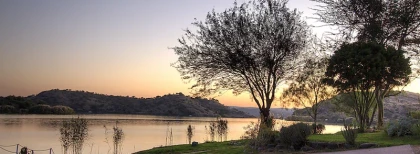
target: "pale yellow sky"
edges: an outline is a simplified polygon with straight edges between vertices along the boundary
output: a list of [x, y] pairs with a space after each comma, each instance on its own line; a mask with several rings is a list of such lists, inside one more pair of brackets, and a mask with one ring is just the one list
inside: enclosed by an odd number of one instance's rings
[[[63, 89], [82, 90], [105, 94], [142, 97], [151, 97], [173, 93], [182, 92], [189, 95], [188, 87], [192, 84], [185, 84], [181, 79], [178, 72], [169, 65], [177, 60], [177, 56], [168, 48], [178, 45], [177, 39], [184, 34], [183, 29], [192, 28], [191, 22], [196, 18], [203, 21], [207, 12], [213, 9], [220, 11], [232, 6], [234, 0], [183, 0], [177, 1], [167, 0], [139, 1], [125, 0], [121, 1], [103, 0], [84, 1], [80, 0], [68, 1], [40, 0], [32, 1], [0, 1], [0, 96], [15, 95], [25, 96], [52, 89]], [[248, 94], [233, 96], [229, 91], [217, 98], [225, 105], [246, 106], [256, 106], [251, 100]], [[311, 16], [313, 11], [308, 8], [314, 7], [314, 2], [307, 0], [294, 0], [289, 2], [289, 8], [296, 8], [304, 13], [304, 16]], [[420, 82], [416, 81], [405, 89], [419, 93]], [[316, 28], [313, 32], [320, 34], [328, 28]]]

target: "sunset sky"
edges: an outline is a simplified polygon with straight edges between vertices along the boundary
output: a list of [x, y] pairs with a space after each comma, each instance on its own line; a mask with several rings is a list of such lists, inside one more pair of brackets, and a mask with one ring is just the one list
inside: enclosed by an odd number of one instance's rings
[[[218, 13], [234, 5], [232, 0], [88, 0], [58, 0], [0, 0], [0, 96], [15, 95], [25, 96], [52, 89], [63, 89], [82, 90], [106, 94], [142, 97], [151, 97], [179, 92], [190, 94], [188, 89], [191, 84], [186, 84], [182, 81], [178, 72], [170, 64], [176, 62], [177, 57], [170, 48], [178, 45], [177, 39], [182, 37], [184, 29], [194, 27], [190, 24], [196, 19], [204, 20], [207, 13], [214, 8]], [[239, 96], [233, 96], [229, 91], [217, 98], [225, 105], [248, 106], [256, 106], [246, 93]], [[308, 8], [315, 7], [315, 3], [308, 0], [290, 0], [288, 6], [303, 12], [303, 16], [312, 16], [313, 11]], [[415, 81], [405, 90], [419, 92], [420, 82]], [[321, 35], [325, 28], [316, 28], [314, 32]], [[239, 4], [245, 0], [238, 0]], [[315, 24], [312, 20], [309, 24]]]

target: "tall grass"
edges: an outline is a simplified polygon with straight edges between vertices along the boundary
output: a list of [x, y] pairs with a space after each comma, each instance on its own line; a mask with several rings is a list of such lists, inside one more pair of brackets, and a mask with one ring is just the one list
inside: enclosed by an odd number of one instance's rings
[[352, 126], [348, 125], [344, 124], [344, 128], [341, 132], [343, 136], [346, 141], [347, 144], [354, 146], [356, 144], [356, 140], [358, 131], [356, 127], [352, 128], [350, 127]]
[[[206, 125], [205, 128], [205, 132], [210, 136], [210, 141], [212, 142], [214, 142], [216, 138], [216, 134], [220, 142], [222, 142], [224, 139], [225, 141], [227, 140], [228, 130], [228, 121], [221, 118], [217, 118], [217, 120], [215, 121], [210, 122], [208, 128]], [[205, 140], [208, 141], [209, 141], [209, 140]]]
[[190, 125], [188, 125], [187, 130], [187, 135], [188, 143], [191, 144], [191, 141], [194, 134], [193, 133], [194, 127]]
[[124, 134], [121, 128], [119, 127], [118, 126], [118, 121], [117, 121], [115, 126], [113, 128], [113, 136], [114, 150], [114, 154], [118, 154], [122, 153], [122, 141], [124, 137]]
[[68, 154], [67, 153], [70, 147], [72, 150], [72, 154], [80, 154], [82, 153], [83, 145], [88, 136], [88, 124], [87, 126], [88, 121], [85, 119], [78, 117], [76, 118], [71, 118], [73, 119], [63, 121], [60, 127], [60, 139], [63, 149], [63, 154]]

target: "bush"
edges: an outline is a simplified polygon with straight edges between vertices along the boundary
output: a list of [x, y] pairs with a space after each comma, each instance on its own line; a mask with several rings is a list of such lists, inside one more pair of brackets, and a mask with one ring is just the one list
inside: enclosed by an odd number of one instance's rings
[[0, 108], [0, 113], [5, 114], [17, 113], [16, 112], [16, 110], [14, 106], [8, 105], [1, 105]]
[[393, 121], [389, 123], [388, 124], [386, 129], [385, 129], [387, 134], [392, 137], [395, 136], [401, 137], [402, 136], [409, 135], [413, 135], [413, 129], [412, 131], [413, 126], [416, 122], [417, 121], [409, 117], [405, 117], [403, 118], [402, 118], [397, 121]]
[[68, 149], [71, 148], [73, 153], [74, 154], [81, 154], [82, 152], [83, 145], [86, 140], [88, 136], [88, 123], [86, 119], [81, 118], [77, 117], [79, 118], [73, 118], [69, 120], [63, 120], [59, 130], [60, 132], [60, 140], [63, 150], [64, 153], [67, 153]]
[[248, 146], [251, 146], [251, 148], [263, 147], [269, 145], [276, 144], [276, 140], [279, 136], [279, 132], [274, 130], [273, 129], [275, 125], [275, 121], [273, 117], [270, 117], [268, 125], [267, 127], [267, 124], [261, 124], [261, 119], [259, 119], [257, 123], [252, 122], [244, 128], [245, 132], [243, 136], [241, 136], [241, 139], [249, 139]]
[[410, 117], [414, 118], [415, 119], [420, 119], [420, 111], [413, 111], [409, 113]]
[[356, 142], [357, 135], [358, 129], [354, 127], [355, 128], [351, 128], [351, 126], [345, 124], [344, 127], [341, 132], [346, 141], [347, 144], [352, 145], [354, 146]]
[[420, 136], [420, 125], [418, 122], [417, 124], [413, 124], [411, 128], [413, 135]]
[[312, 130], [317, 130], [314, 132], [312, 131], [312, 134], [322, 134], [322, 133], [325, 129], [325, 125], [321, 124], [314, 125], [316, 124], [314, 122], [312, 125]]
[[289, 146], [293, 146], [295, 150], [297, 150], [304, 146], [307, 140], [307, 137], [312, 133], [311, 128], [309, 125], [302, 123], [297, 123], [287, 127], [282, 127], [280, 131], [279, 138], [280, 142], [284, 144]]

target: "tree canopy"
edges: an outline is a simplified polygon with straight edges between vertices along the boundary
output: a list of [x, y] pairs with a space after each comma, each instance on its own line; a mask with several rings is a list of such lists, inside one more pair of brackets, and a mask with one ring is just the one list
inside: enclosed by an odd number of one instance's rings
[[377, 85], [396, 85], [394, 86], [402, 85], [408, 82], [411, 71], [409, 59], [404, 57], [404, 51], [398, 50], [392, 47], [384, 47], [375, 43], [356, 42], [349, 44], [343, 44], [339, 50], [335, 51], [327, 68], [326, 77], [326, 82], [344, 93], [353, 93], [355, 106], [356, 116], [362, 129], [369, 126], [372, 120], [368, 120], [374, 115], [369, 115], [370, 108], [375, 107], [375, 92], [383, 89], [385, 87]]
[[317, 17], [319, 21], [338, 28], [338, 34], [344, 36], [347, 40], [351, 39], [355, 36], [360, 41], [366, 40], [382, 44], [395, 46], [399, 51], [403, 46], [415, 44], [419, 44], [420, 34], [420, 0], [337, 0], [312, 0], [319, 3], [319, 8], [315, 9]]
[[196, 81], [192, 88], [194, 94], [203, 95], [209, 95], [226, 90], [232, 90], [234, 94], [239, 94], [243, 92], [249, 92], [252, 96], [252, 98], [258, 106], [264, 118], [269, 117], [269, 110], [275, 97], [276, 91], [280, 83], [288, 79], [294, 70], [295, 59], [298, 57], [305, 46], [308, 33], [308, 27], [305, 21], [300, 19], [300, 14], [295, 10], [291, 10], [286, 7], [287, 0], [276, 1], [274, 0], [255, 0], [239, 5], [235, 2], [233, 7], [217, 14], [214, 10], [208, 13], [205, 21], [196, 21], [192, 23], [197, 30], [194, 32], [186, 30], [185, 36], [179, 39], [180, 46], [174, 47], [175, 53], [179, 56], [178, 60], [173, 66], [178, 69], [183, 79]]

